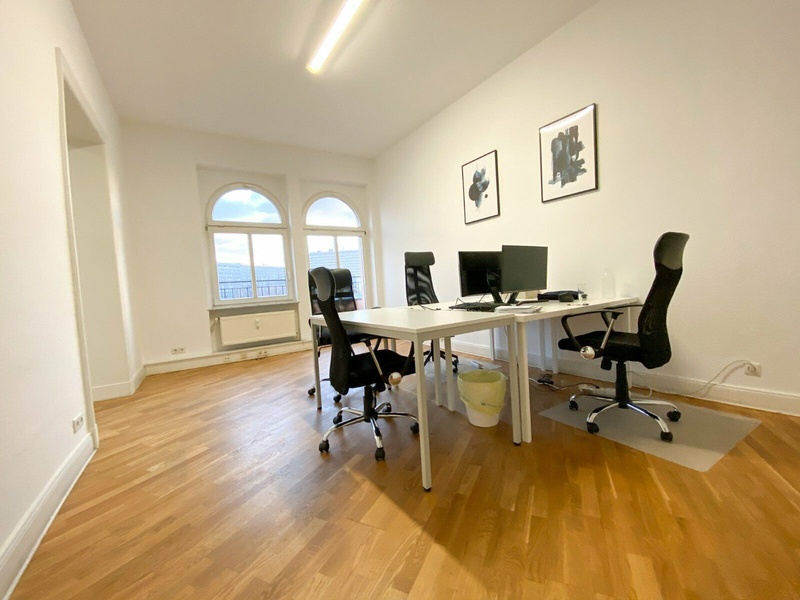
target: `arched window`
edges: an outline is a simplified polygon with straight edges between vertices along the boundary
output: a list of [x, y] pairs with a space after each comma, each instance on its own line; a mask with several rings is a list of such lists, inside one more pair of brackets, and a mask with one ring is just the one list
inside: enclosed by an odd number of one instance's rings
[[352, 274], [356, 301], [359, 308], [364, 308], [367, 286], [365, 275], [363, 245], [366, 233], [361, 226], [361, 220], [353, 208], [342, 199], [334, 195], [326, 194], [312, 200], [306, 211], [305, 226], [307, 233], [307, 245], [309, 257], [309, 267], [325, 266], [329, 268], [348, 268]]
[[207, 217], [207, 224], [214, 276], [214, 301], [215, 305], [253, 303], [286, 299], [292, 297], [290, 276], [286, 268], [289, 252], [288, 231], [283, 211], [276, 201], [268, 197], [268, 192], [240, 184], [224, 188], [215, 195], [210, 204]]

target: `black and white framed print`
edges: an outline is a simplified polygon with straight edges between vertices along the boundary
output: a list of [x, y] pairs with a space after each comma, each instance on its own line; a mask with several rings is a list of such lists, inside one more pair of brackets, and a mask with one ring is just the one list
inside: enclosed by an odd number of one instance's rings
[[495, 150], [469, 162], [462, 166], [462, 178], [464, 215], [465, 225], [500, 215], [497, 152]]
[[542, 203], [597, 189], [596, 104], [592, 104], [580, 110], [562, 118], [539, 129]]

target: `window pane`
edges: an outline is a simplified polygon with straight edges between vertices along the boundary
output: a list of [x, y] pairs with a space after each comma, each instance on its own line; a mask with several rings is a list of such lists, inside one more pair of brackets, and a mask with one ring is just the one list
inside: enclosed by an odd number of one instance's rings
[[212, 220], [217, 221], [259, 223], [277, 224], [281, 223], [280, 213], [272, 202], [262, 194], [248, 189], [237, 189], [226, 192], [218, 199], [212, 210]]
[[262, 298], [288, 295], [288, 289], [284, 249], [284, 243], [283, 236], [279, 234], [252, 234], [253, 256], [255, 264], [257, 297]]
[[337, 260], [333, 236], [316, 236], [308, 235], [309, 264], [310, 269], [322, 266], [333, 269], [337, 267]]
[[337, 240], [339, 253], [339, 266], [350, 270], [353, 281], [354, 294], [358, 308], [364, 308], [364, 285], [363, 262], [361, 239], [359, 236], [337, 236]]
[[215, 251], [220, 300], [227, 300], [247, 298], [253, 298], [252, 279], [247, 234], [233, 233], [214, 233], [214, 239]]
[[354, 211], [345, 203], [341, 199], [330, 197], [324, 197], [314, 202], [307, 212], [306, 225], [349, 227], [358, 227], [360, 223], [358, 218]]

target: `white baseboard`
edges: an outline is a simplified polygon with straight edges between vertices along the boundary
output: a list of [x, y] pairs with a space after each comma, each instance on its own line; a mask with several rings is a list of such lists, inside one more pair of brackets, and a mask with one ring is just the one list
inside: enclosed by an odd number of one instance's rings
[[95, 450], [91, 436], [87, 433], [76, 447], [62, 464], [33, 503], [0, 549], [0, 593], [5, 600], [9, 597], [64, 501], [91, 458]]
[[459, 351], [483, 357], [490, 358], [491, 356], [491, 349], [488, 345], [459, 341], [457, 339], [453, 339], [451, 346], [454, 353]]
[[[643, 383], [657, 392], [680, 395], [720, 403], [796, 416], [800, 416], [800, 395], [754, 389], [725, 383], [711, 384], [703, 395], [695, 392], [704, 385], [707, 381], [639, 369], [632, 369], [636, 376], [630, 378], [630, 383], [641, 388]], [[599, 366], [599, 361], [588, 361], [580, 359], [561, 358], [558, 363], [562, 372], [604, 381], [614, 381], [614, 371], [603, 371]]]
[[95, 402], [122, 397], [133, 394], [138, 388], [145, 376], [145, 370], [142, 365], [131, 380], [107, 385], [91, 387], [92, 401]]
[[[680, 395], [720, 403], [796, 416], [800, 416], [800, 395], [762, 390], [724, 383], [714, 384], [707, 388], [704, 394], [700, 395], [695, 392], [707, 381], [639, 369], [632, 369], [638, 376], [630, 379], [631, 384], [641, 387], [643, 382], [657, 392]], [[558, 361], [560, 371], [569, 374], [604, 381], [614, 382], [615, 371], [603, 371], [597, 361], [560, 357]], [[489, 346], [453, 341], [453, 348], [472, 354], [488, 357], [491, 355]], [[507, 362], [508, 356], [506, 348], [496, 348], [496, 358]], [[540, 364], [539, 356], [529, 354], [529, 364], [534, 367]]]
[[135, 392], [139, 387], [146, 377], [146, 373], [144, 365], [141, 365], [135, 374], [132, 380], [132, 385], [131, 394]]
[[281, 344], [277, 344], [252, 348], [191, 357], [168, 361], [148, 364], [144, 365], [144, 374], [148, 375], [172, 372], [228, 363], [257, 359], [311, 349], [313, 344], [309, 341], [302, 340]]
[[723, 383], [710, 385], [706, 394], [699, 395], [695, 392], [707, 382], [702, 380], [676, 377], [655, 372], [644, 372], [636, 371], [641, 377], [637, 377], [634, 383], [643, 380], [656, 391], [687, 396], [705, 400], [760, 410], [796, 416], [800, 416], [800, 395], [755, 389]]
[[92, 400], [96, 402], [129, 395], [132, 393], [132, 381], [118, 383], [100, 386], [93, 386], [91, 390]]

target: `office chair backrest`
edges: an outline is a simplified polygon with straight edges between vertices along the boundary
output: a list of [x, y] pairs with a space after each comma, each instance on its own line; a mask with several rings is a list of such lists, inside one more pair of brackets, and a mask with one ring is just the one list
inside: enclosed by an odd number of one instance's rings
[[331, 343], [329, 377], [331, 385], [339, 394], [346, 394], [349, 390], [348, 382], [349, 376], [349, 365], [352, 349], [345, 329], [339, 317], [335, 301], [336, 282], [332, 271], [324, 267], [318, 267], [308, 271], [315, 284], [317, 300], [320, 311], [324, 318], [331, 338]]
[[645, 301], [638, 320], [638, 337], [643, 357], [642, 364], [648, 368], [655, 368], [665, 364], [671, 359], [671, 350], [667, 328], [667, 310], [683, 271], [683, 252], [690, 235], [682, 233], [670, 232], [661, 235], [654, 248], [655, 278]]
[[406, 289], [407, 301], [409, 306], [415, 305], [430, 304], [439, 302], [434, 290], [431, 275], [430, 266], [436, 263], [432, 252], [405, 252]]
[[[349, 269], [339, 268], [335, 269], [329, 269], [334, 277], [334, 299], [336, 306], [338, 312], [346, 311], [357, 310], [358, 308], [354, 294], [352, 275]], [[308, 278], [312, 315], [321, 314], [318, 298], [318, 290], [310, 271], [309, 269]]]

